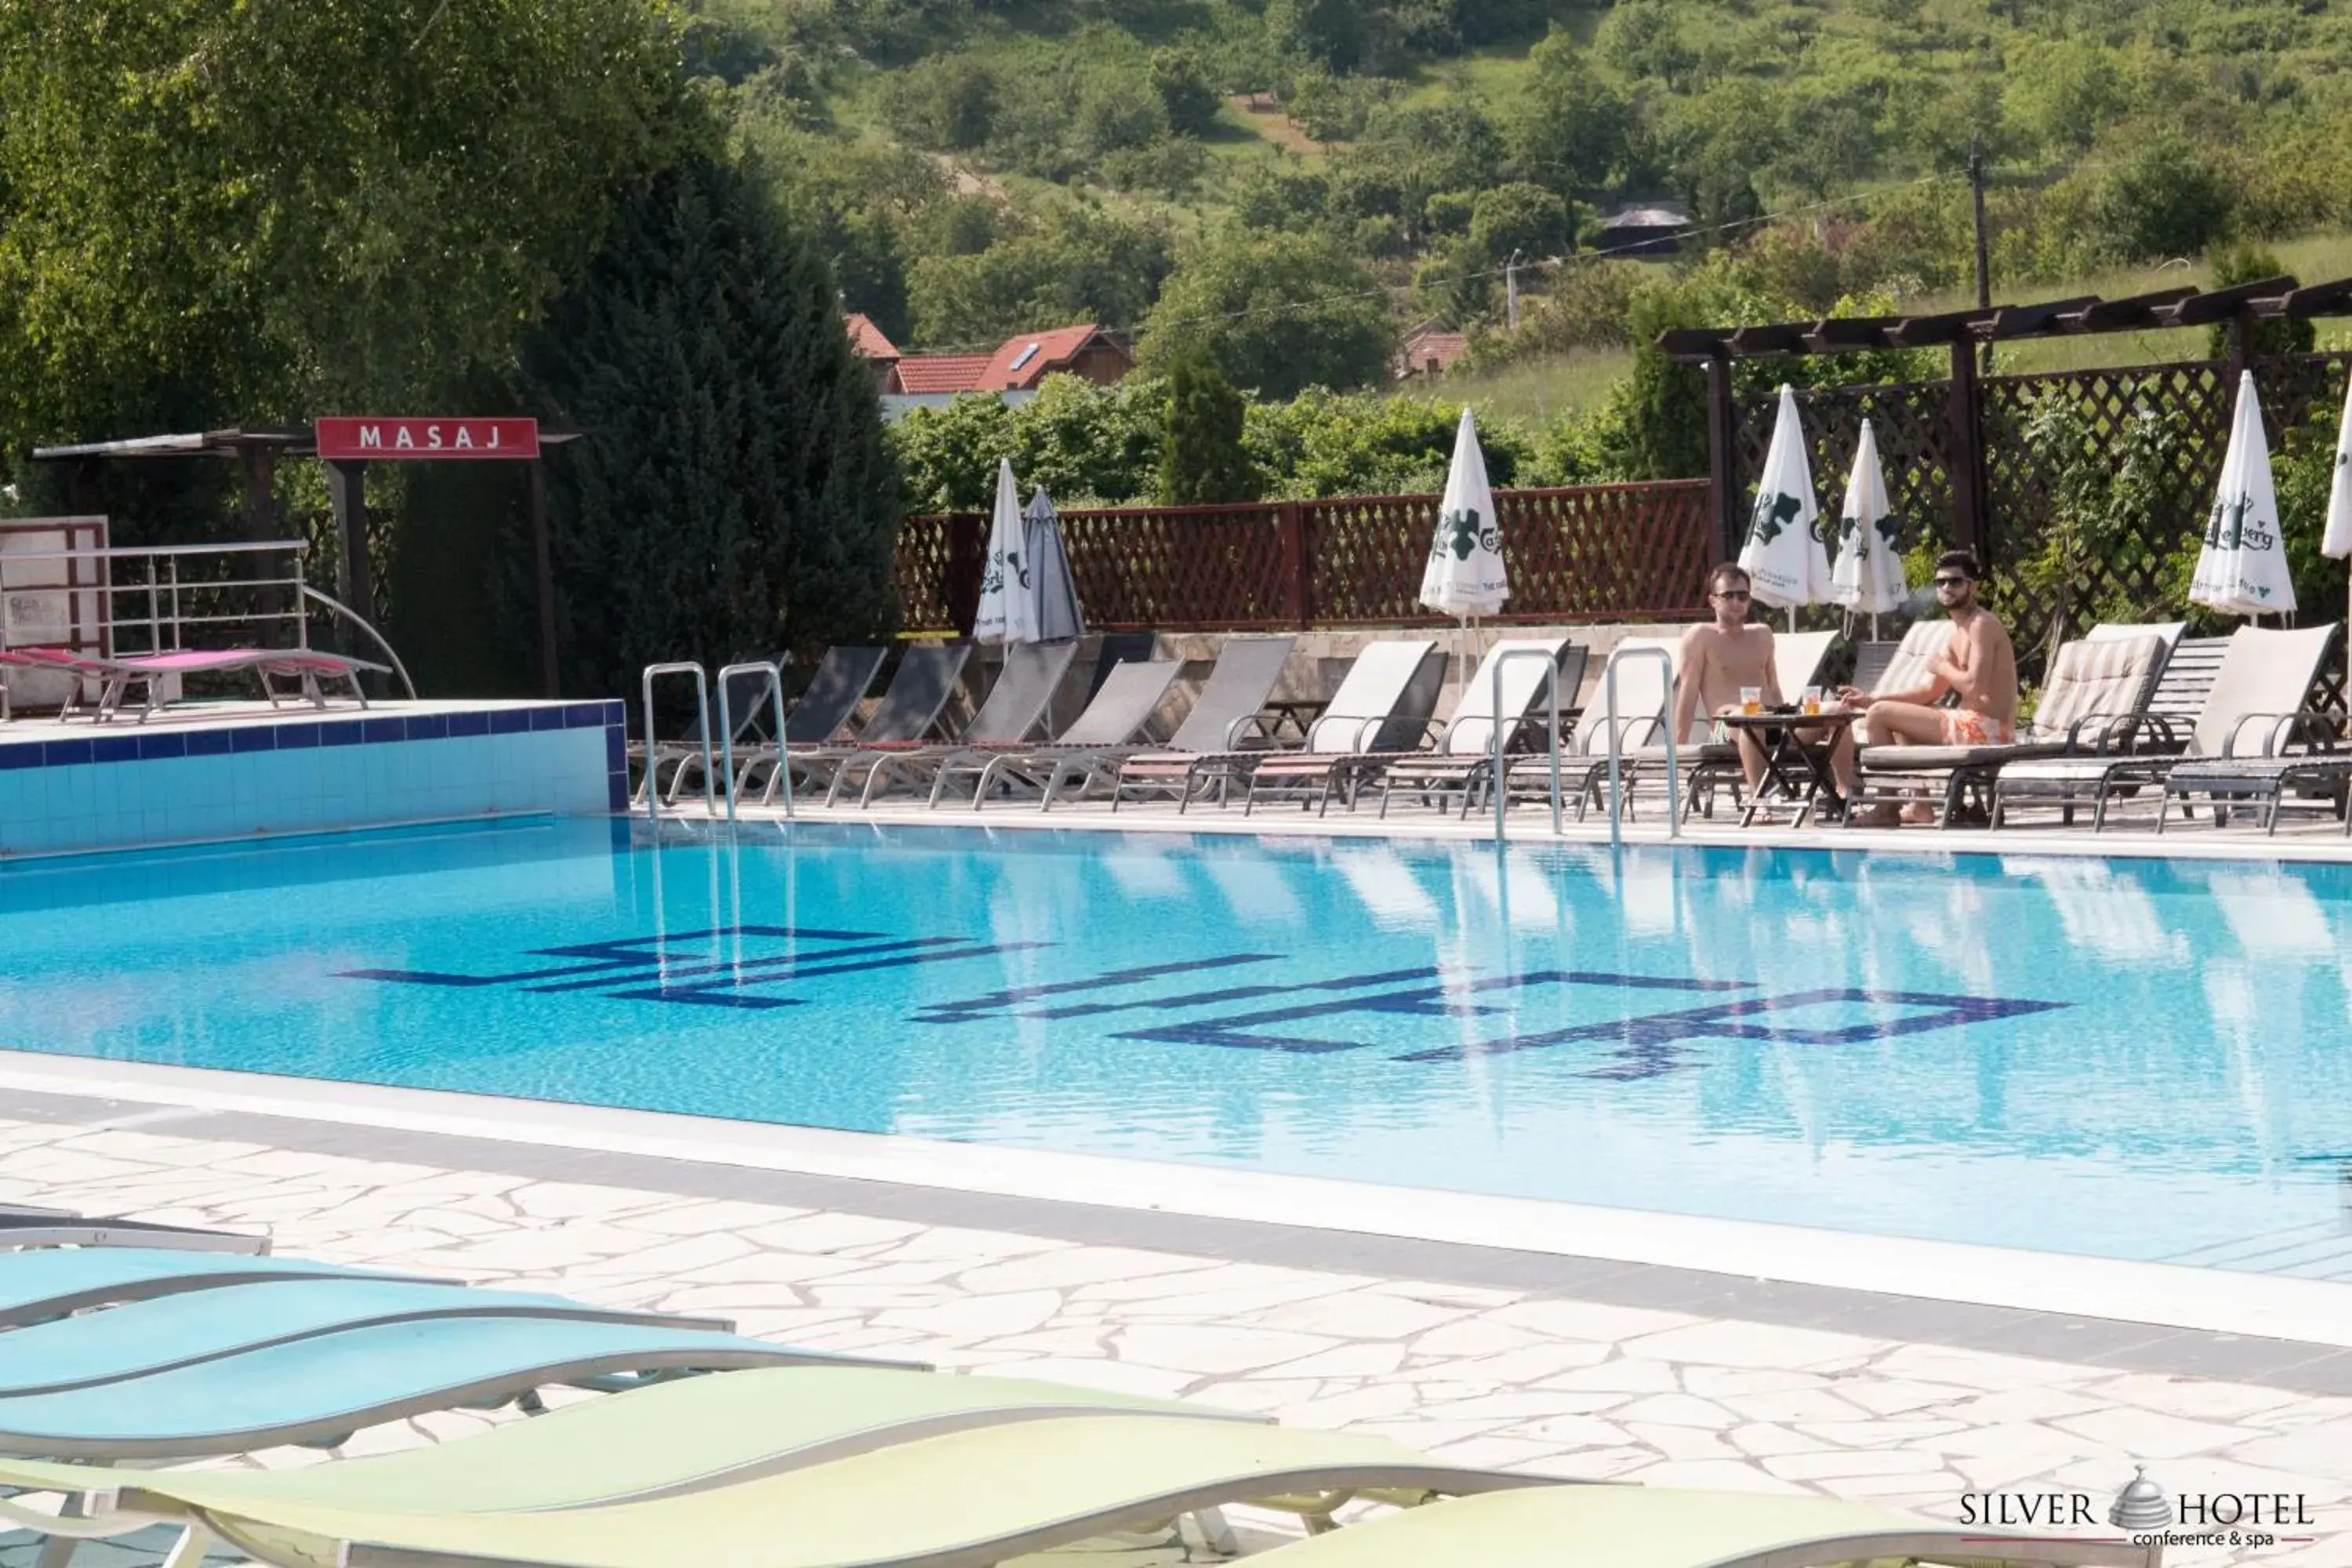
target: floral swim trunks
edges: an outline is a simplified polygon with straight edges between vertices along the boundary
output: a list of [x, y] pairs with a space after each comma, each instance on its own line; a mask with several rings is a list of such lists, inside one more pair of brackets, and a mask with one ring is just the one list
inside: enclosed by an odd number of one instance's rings
[[1974, 710], [1963, 709], [1941, 710], [1943, 744], [1956, 746], [2006, 745], [2014, 741], [2014, 726]]

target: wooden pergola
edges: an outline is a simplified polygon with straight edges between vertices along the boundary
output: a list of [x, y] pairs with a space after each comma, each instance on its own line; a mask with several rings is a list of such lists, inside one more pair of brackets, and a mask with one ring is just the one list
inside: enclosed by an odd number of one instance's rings
[[2090, 296], [2025, 305], [2000, 305], [1932, 314], [1824, 320], [1731, 328], [1676, 329], [1660, 333], [1655, 344], [1672, 359], [1706, 367], [1708, 379], [1710, 475], [1721, 551], [1726, 559], [1736, 555], [1746, 532], [1735, 468], [1736, 410], [1730, 369], [1733, 361], [1946, 346], [1949, 353], [1948, 402], [1955, 517], [1959, 537], [1983, 559], [1990, 559], [1991, 534], [1986, 498], [1979, 353], [1991, 344], [2031, 339], [2221, 325], [2228, 330], [2230, 382], [2252, 364], [2254, 329], [2263, 321], [2352, 316], [2352, 277], [2308, 286], [2284, 275], [2207, 291], [2187, 285], [2111, 300]]

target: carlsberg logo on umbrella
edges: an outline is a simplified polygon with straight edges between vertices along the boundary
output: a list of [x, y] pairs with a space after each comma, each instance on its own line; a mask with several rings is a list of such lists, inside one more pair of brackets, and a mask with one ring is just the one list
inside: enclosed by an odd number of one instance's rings
[[2216, 498], [2210, 511], [2189, 595], [2191, 602], [2236, 615], [2291, 614], [2297, 607], [2284, 547], [2270, 461], [2252, 375], [2242, 372], [2235, 415]]
[[1826, 546], [1806, 457], [1801, 422], [1792, 391], [1786, 384], [1780, 388], [1779, 411], [1751, 517], [1749, 533], [1738, 562], [1749, 574], [1756, 600], [1772, 607], [1791, 609], [1829, 600], [1832, 582]]
[[1462, 416], [1418, 602], [1433, 610], [1465, 620], [1496, 614], [1510, 595], [1493, 499], [1472, 415], [1465, 407]]
[[1897, 544], [1897, 524], [1889, 505], [1873, 425], [1867, 418], [1862, 423], [1855, 458], [1841, 512], [1840, 548], [1832, 580], [1832, 599], [1848, 609], [1874, 617], [1899, 608], [1907, 597], [1908, 588]]

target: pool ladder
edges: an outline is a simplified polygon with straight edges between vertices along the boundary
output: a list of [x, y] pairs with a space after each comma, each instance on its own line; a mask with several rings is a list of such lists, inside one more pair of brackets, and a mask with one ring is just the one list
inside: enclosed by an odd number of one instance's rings
[[[1547, 739], [1551, 827], [1555, 837], [1562, 832], [1559, 670], [1556, 656], [1540, 648], [1507, 649], [1496, 657], [1492, 677], [1495, 720], [1491, 781], [1495, 815], [1495, 842], [1503, 843], [1507, 796], [1507, 777], [1505, 749], [1511, 727], [1499, 717], [1507, 711], [1503, 698], [1503, 671], [1513, 660], [1539, 659], [1548, 707]], [[1602, 672], [1603, 718], [1608, 742], [1610, 841], [1612, 848], [1622, 847], [1622, 733], [1617, 706], [1617, 672], [1621, 659], [1655, 658], [1664, 666], [1668, 715], [1664, 724], [1668, 795], [1668, 837], [1679, 837], [1679, 760], [1672, 720], [1673, 663], [1664, 648], [1620, 649], [1605, 662]]]
[[[698, 714], [694, 731], [688, 742], [698, 745], [703, 771], [703, 790], [708, 815], [717, 817], [719, 780], [723, 773], [728, 821], [738, 819], [739, 794], [733, 744], [736, 730], [731, 704], [738, 677], [758, 677], [757, 693], [748, 707], [754, 711], [762, 701], [772, 704], [778, 769], [784, 769], [784, 710], [781, 668], [776, 662], [753, 660], [731, 664], [719, 670], [719, 765], [714, 767], [709, 678], [698, 661], [674, 661], [646, 666], [642, 679], [644, 729], [646, 763], [645, 795], [648, 819], [659, 821], [662, 800], [657, 777], [660, 752], [656, 738], [656, 682], [667, 678], [692, 677]], [[782, 792], [787, 818], [794, 815], [789, 781]]]

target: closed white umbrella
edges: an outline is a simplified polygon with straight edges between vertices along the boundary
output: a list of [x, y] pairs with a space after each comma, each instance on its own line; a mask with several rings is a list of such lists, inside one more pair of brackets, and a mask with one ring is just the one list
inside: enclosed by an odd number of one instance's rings
[[1499, 611], [1510, 595], [1492, 494], [1471, 411], [1465, 406], [1461, 415], [1433, 543], [1419, 595], [1421, 605], [1468, 625]]
[[2284, 544], [2268, 451], [2252, 376], [2242, 372], [2236, 411], [2218, 489], [2189, 592], [2190, 601], [2231, 615], [2292, 615], [2296, 605]]
[[1013, 643], [1036, 640], [1034, 599], [1028, 591], [1030, 580], [1024, 519], [1009, 459], [1001, 459], [980, 599], [973, 626], [973, 640], [982, 643]]
[[1830, 600], [1831, 573], [1826, 546], [1819, 529], [1819, 509], [1811, 482], [1800, 417], [1791, 387], [1781, 384], [1776, 423], [1753, 509], [1748, 534], [1738, 562], [1749, 574], [1755, 600], [1767, 605], [1788, 609], [1792, 628], [1795, 609]]
[[[2337, 559], [2352, 556], [2352, 377], [2347, 377], [2347, 389], [2335, 455], [2330, 496], [2321, 549], [2324, 555]], [[2352, 587], [2347, 587], [2347, 595], [2352, 596]]]
[[1873, 426], [1866, 417], [1862, 424], [1858, 445], [1841, 513], [1839, 552], [1832, 576], [1832, 599], [1850, 610], [1871, 616], [1873, 639], [1878, 637], [1877, 616], [1901, 607], [1909, 595], [1903, 561], [1896, 548], [1896, 524], [1890, 509]]
[[1029, 568], [1031, 611], [1029, 621], [1034, 641], [1048, 642], [1074, 639], [1084, 635], [1085, 627], [1055, 510], [1045, 489], [1036, 488], [1023, 518], [1025, 557]]

